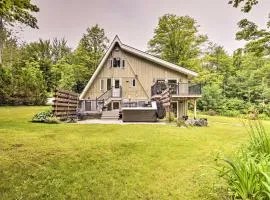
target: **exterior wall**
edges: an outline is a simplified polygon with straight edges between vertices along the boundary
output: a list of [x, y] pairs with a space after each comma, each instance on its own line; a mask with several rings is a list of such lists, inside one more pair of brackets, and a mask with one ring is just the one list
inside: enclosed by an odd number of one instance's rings
[[[149, 100], [151, 97], [151, 87], [155, 82], [156, 80], [161, 79], [167, 80], [170, 79], [177, 79], [177, 82], [181, 81], [185, 83], [188, 82], [187, 76], [178, 72], [176, 72], [167, 68], [151, 62], [139, 57], [130, 54], [121, 50], [117, 52], [113, 50], [111, 54], [105, 63], [102, 69], [90, 87], [86, 94], [86, 99], [94, 99], [99, 96], [106, 91], [106, 80], [104, 82], [105, 88], [104, 92], [100, 90], [100, 79], [106, 79], [110, 78], [113, 80], [115, 78], [121, 78], [122, 94], [122, 99], [141, 100]], [[125, 67], [116, 68], [111, 66], [111, 59], [114, 57], [119, 57], [125, 60]], [[136, 79], [136, 85], [134, 88], [132, 85], [132, 79]], [[112, 80], [112, 87], [114, 85]]]

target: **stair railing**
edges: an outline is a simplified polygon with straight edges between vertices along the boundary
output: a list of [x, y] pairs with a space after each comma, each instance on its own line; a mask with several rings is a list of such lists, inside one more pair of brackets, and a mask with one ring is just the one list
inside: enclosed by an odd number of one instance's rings
[[102, 100], [107, 101], [111, 96], [112, 98], [112, 88], [108, 90], [102, 94], [98, 97], [97, 96], [97, 100]]

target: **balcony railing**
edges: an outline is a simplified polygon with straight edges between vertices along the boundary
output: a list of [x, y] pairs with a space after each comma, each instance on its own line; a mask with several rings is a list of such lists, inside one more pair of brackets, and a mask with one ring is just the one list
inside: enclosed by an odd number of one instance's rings
[[201, 84], [182, 83], [174, 83], [160, 82], [156, 82], [155, 84], [151, 86], [151, 94], [152, 96], [156, 95], [160, 95], [165, 89], [170, 88], [171, 94], [177, 96], [188, 96], [197, 95], [201, 95]]

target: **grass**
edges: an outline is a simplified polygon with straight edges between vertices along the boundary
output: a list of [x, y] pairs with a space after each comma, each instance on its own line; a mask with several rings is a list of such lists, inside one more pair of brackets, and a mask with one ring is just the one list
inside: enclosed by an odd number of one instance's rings
[[[209, 117], [209, 127], [178, 128], [174, 126], [152, 125], [89, 125], [67, 124], [41, 124], [29, 122], [34, 114], [48, 108], [44, 107], [0, 107], [0, 199], [219, 199], [219, 194], [214, 190], [218, 181], [214, 167], [214, 159], [217, 153], [230, 156], [247, 140], [248, 135], [238, 119], [222, 117]], [[270, 121], [264, 121], [265, 129], [270, 128]]]

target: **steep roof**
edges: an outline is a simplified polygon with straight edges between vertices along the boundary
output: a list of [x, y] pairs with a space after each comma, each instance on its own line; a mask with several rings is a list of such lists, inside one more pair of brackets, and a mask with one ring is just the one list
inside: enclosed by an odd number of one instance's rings
[[83, 91], [80, 96], [80, 99], [83, 99], [86, 93], [93, 82], [99, 73], [101, 71], [102, 67], [107, 59], [116, 43], [118, 43], [121, 49], [132, 54], [150, 61], [158, 64], [172, 70], [188, 75], [190, 77], [196, 77], [198, 74], [195, 72], [190, 70], [174, 64], [161, 59], [145, 52], [139, 50], [135, 48], [129, 46], [122, 43], [117, 35], [116, 35], [105, 54], [102, 58], [97, 68], [89, 81]]

